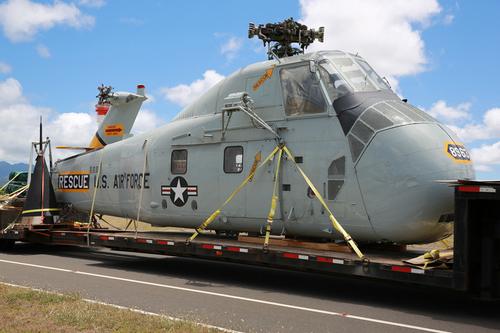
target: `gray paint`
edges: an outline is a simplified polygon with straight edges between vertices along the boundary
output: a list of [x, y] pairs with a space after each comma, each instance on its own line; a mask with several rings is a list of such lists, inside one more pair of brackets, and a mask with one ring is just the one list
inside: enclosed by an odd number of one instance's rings
[[[451, 230], [451, 223], [438, 223], [440, 215], [453, 212], [453, 194], [451, 189], [434, 181], [441, 179], [474, 178], [472, 164], [459, 164], [444, 152], [445, 142], [456, 140], [452, 134], [430, 117], [415, 116], [415, 119], [377, 130], [357, 159], [353, 161], [348, 143], [338, 115], [340, 108], [334, 109], [331, 103], [326, 113], [288, 117], [284, 113], [279, 74], [280, 68], [311, 60], [318, 61], [330, 53], [318, 52], [283, 59], [281, 64], [271, 61], [254, 64], [238, 71], [218, 84], [179, 114], [172, 122], [150, 132], [108, 145], [102, 149], [58, 162], [54, 170], [54, 181], [59, 202], [71, 202], [76, 209], [90, 211], [93, 188], [93, 174], [90, 189], [82, 194], [57, 191], [57, 177], [60, 172], [88, 170], [102, 159], [102, 174], [107, 175], [108, 188], [99, 188], [96, 192], [95, 212], [132, 218], [137, 217], [140, 189], [113, 189], [113, 175], [125, 173], [142, 173], [145, 154], [147, 158], [146, 170], [149, 174], [149, 188], [143, 190], [140, 219], [153, 225], [166, 226], [196, 227], [208, 217], [246, 176], [251, 168], [256, 151], [261, 151], [263, 158], [275, 147], [276, 141], [270, 132], [254, 127], [247, 116], [241, 112], [233, 114], [224, 138], [221, 132], [221, 108], [227, 95], [239, 91], [247, 91], [255, 102], [255, 112], [277, 130], [292, 152], [303, 157], [302, 167], [326, 198], [329, 164], [341, 156], [346, 156], [346, 172], [343, 186], [335, 199], [327, 203], [345, 229], [358, 241], [374, 242], [385, 241], [412, 243], [432, 241], [446, 236]], [[307, 196], [307, 186], [290, 161], [283, 160], [281, 183], [290, 185], [291, 191], [280, 191], [282, 206], [278, 208], [273, 228], [273, 233], [337, 239], [341, 236], [333, 230], [327, 216], [318, 201]], [[221, 216], [209, 227], [218, 230], [260, 232], [265, 224], [271, 199], [274, 162], [259, 169], [254, 179], [223, 211]], [[175, 177], [170, 171], [170, 157], [173, 149], [188, 149], [188, 165], [186, 174], [181, 176], [198, 189], [197, 196], [190, 196], [183, 207], [175, 206], [169, 196], [161, 196], [161, 186], [170, 184]], [[398, 113], [397, 109], [408, 107], [396, 101], [393, 92], [372, 93], [354, 108], [362, 108], [355, 112], [354, 125], [363, 118], [363, 112], [383, 101], [388, 101], [396, 115], [411, 112], [406, 109]], [[226, 146], [240, 146], [244, 147], [243, 172], [239, 174], [225, 174], [223, 170], [223, 154]], [[272, 76], [255, 91], [253, 86], [271, 66], [276, 66]], [[197, 209], [192, 208], [195, 199]]]

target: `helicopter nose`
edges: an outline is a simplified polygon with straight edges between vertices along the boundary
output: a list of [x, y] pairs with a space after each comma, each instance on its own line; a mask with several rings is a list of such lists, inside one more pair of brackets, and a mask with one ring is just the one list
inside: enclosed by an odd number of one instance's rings
[[436, 181], [438, 180], [463, 179], [474, 179], [474, 172], [469, 159], [454, 157], [446, 148], [452, 147], [451, 151], [455, 154], [455, 143], [445, 129], [435, 122], [405, 125], [378, 132], [366, 148], [356, 165], [356, 171], [366, 210], [375, 233], [384, 241], [403, 243], [420, 243], [433, 242], [451, 234], [454, 208], [453, 189]]

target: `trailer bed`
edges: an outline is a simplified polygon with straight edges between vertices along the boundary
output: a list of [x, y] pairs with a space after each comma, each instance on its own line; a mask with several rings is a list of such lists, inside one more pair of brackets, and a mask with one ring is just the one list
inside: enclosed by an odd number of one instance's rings
[[387, 248], [380, 249], [360, 246], [369, 262], [360, 260], [355, 254], [342, 251], [313, 249], [271, 245], [267, 250], [263, 250], [263, 244], [244, 242], [211, 234], [201, 234], [189, 244], [185, 243], [191, 233], [183, 232], [149, 232], [117, 231], [105, 229], [93, 229], [89, 231], [55, 224], [49, 229], [31, 228], [15, 225], [0, 232], [0, 250], [13, 245], [15, 241], [46, 244], [100, 247], [126, 251], [153, 253], [174, 256], [194, 257], [211, 260], [220, 260], [255, 265], [328, 274], [395, 281], [462, 292], [485, 299], [500, 299], [500, 182], [455, 181], [448, 183], [455, 187], [454, 260], [451, 268], [442, 268], [424, 269], [406, 264], [402, 261], [420, 256], [424, 251], [413, 250], [397, 251]]
[[103, 247], [118, 250], [161, 254], [175, 256], [184, 256], [215, 260], [222, 260], [240, 263], [314, 272], [320, 273], [350, 275], [416, 283], [439, 287], [451, 287], [450, 280], [453, 276], [453, 271], [449, 269], [440, 269], [426, 270], [406, 265], [402, 261], [421, 255], [424, 251], [393, 251], [368, 249], [364, 252], [369, 262], [360, 260], [354, 253], [320, 250], [315, 250], [295, 247], [271, 246], [265, 251], [262, 245], [225, 238], [212, 234], [201, 234], [188, 245], [185, 240], [192, 234], [184, 232], [147, 232], [119, 231], [96, 229], [90, 231], [76, 230], [10, 229], [2, 237], [20, 241], [58, 245], [65, 245]]

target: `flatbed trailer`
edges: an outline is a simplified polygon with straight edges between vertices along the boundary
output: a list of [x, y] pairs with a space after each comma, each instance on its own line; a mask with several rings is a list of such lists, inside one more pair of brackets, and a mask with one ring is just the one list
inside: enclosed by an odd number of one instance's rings
[[369, 261], [363, 261], [353, 253], [271, 245], [265, 250], [261, 244], [249, 243], [222, 237], [212, 234], [201, 234], [190, 243], [185, 242], [191, 234], [184, 232], [141, 232], [100, 229], [83, 230], [76, 228], [53, 227], [49, 229], [10, 227], [0, 233], [0, 249], [12, 248], [16, 241], [57, 245], [66, 245], [100, 247], [120, 250], [227, 261], [255, 265], [336, 275], [370, 278], [401, 282], [456, 291], [483, 299], [500, 299], [500, 182], [459, 181], [452, 184], [455, 188], [454, 259], [452, 267], [427, 269], [406, 264], [402, 261], [420, 256], [424, 251], [412, 250], [399, 251], [389, 248], [362, 247]]

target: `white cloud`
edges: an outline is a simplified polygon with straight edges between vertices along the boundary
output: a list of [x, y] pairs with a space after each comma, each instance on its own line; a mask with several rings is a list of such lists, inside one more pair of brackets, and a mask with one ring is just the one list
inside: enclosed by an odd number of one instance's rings
[[45, 128], [47, 128], [47, 133], [51, 138], [55, 145], [80, 146], [87, 147], [97, 128], [94, 116], [89, 113], [84, 113], [68, 112], [64, 113], [58, 114], [48, 118]]
[[11, 66], [6, 63], [0, 61], [0, 74], [7, 74], [11, 72], [12, 70]]
[[486, 172], [491, 172], [496, 165], [496, 167], [500, 166], [500, 141], [489, 145], [483, 145], [478, 148], [471, 149], [471, 156], [475, 167], [477, 171]]
[[469, 110], [472, 104], [467, 102], [465, 103], [461, 103], [455, 106], [450, 106], [443, 100], [439, 100], [433, 104], [430, 109], [426, 110], [430, 115], [436, 118], [445, 122], [449, 122], [453, 123], [470, 118]]
[[[0, 134], [0, 160], [13, 163], [18, 162], [27, 162], [32, 141], [38, 140], [38, 131], [39, 117], [43, 116], [44, 128], [44, 137], [50, 136], [54, 147], [58, 145], [64, 145], [87, 146], [96, 128], [95, 122], [92, 115], [87, 113], [66, 113], [58, 114], [49, 108], [32, 105], [24, 95], [20, 82], [12, 77], [0, 82], [0, 119], [2, 119], [2, 130]], [[53, 149], [54, 157], [60, 158], [71, 154], [75, 151], [64, 151]]]
[[325, 43], [316, 43], [310, 46], [310, 51], [319, 50], [338, 49], [354, 53], [358, 53], [366, 59], [381, 75], [393, 80], [392, 85], [399, 76], [416, 74], [423, 71], [428, 61], [425, 52], [425, 45], [420, 32], [428, 26], [431, 19], [442, 10], [436, 0], [382, 0], [378, 1], [348, 0], [301, 0], [302, 21], [311, 28], [325, 27]]
[[10, 106], [16, 104], [20, 104], [25, 102], [22, 92], [22, 86], [18, 81], [13, 78], [9, 78], [3, 81], [0, 81], [0, 107], [5, 107]]
[[[32, 105], [24, 95], [21, 83], [12, 77], [0, 82], [0, 119], [2, 119], [2, 131], [0, 131], [0, 161], [6, 161], [11, 163], [28, 162], [31, 142], [38, 140], [39, 117], [43, 116], [43, 138], [49, 136], [52, 143], [54, 160], [75, 154], [75, 150], [63, 150], [55, 149], [57, 145], [87, 147], [97, 128], [94, 112], [75, 112], [57, 113], [50, 108]], [[165, 122], [152, 111], [141, 109], [132, 130], [136, 134], [142, 133], [161, 126]]]
[[78, 3], [83, 6], [98, 8], [99, 8], [105, 5], [107, 1], [103, 0], [79, 0]]
[[471, 142], [479, 140], [496, 139], [500, 138], [500, 108], [493, 108], [485, 112], [481, 123], [470, 123], [465, 125], [461, 127], [460, 126], [448, 125], [460, 138], [466, 142]]
[[146, 132], [159, 127], [165, 123], [162, 119], [161, 119], [153, 112], [149, 110], [145, 109], [141, 109], [138, 114], [137, 118], [132, 128], [131, 133], [138, 134]]
[[94, 22], [94, 17], [83, 14], [75, 4], [70, 4], [59, 1], [55, 1], [51, 4], [36, 3], [29, 0], [9, 0], [0, 4], [0, 23], [7, 38], [13, 42], [29, 41], [34, 38], [39, 30], [47, 30], [52, 28], [56, 25], [66, 25], [75, 28], [84, 28], [93, 26]]
[[165, 88], [161, 89], [161, 92], [167, 100], [168, 100], [183, 107], [188, 105], [193, 102], [209, 89], [225, 77], [214, 70], [208, 70], [203, 74], [203, 78], [196, 80], [189, 84], [182, 84], [172, 87]]
[[36, 48], [36, 50], [39, 56], [46, 59], [51, 57], [51, 55], [50, 51], [47, 46], [46, 46], [42, 44], [38, 44]]
[[[471, 116], [469, 112], [471, 105], [470, 103], [462, 103], [455, 106], [448, 106], [445, 101], [440, 100], [435, 103], [432, 106], [427, 112], [441, 120], [452, 123], [447, 125], [463, 141], [469, 143], [477, 144], [485, 140], [496, 140], [500, 139], [500, 108], [493, 108], [486, 111], [481, 122], [477, 123], [470, 122]], [[500, 168], [500, 141], [493, 143], [485, 143], [475, 148], [471, 149], [471, 155], [476, 171], [483, 172], [492, 172]], [[461, 126], [457, 125], [457, 122], [462, 123], [466, 120], [470, 121]]]
[[230, 37], [221, 47], [220, 50], [221, 54], [225, 56], [229, 60], [233, 59], [241, 48], [243, 44], [243, 42], [242, 38], [236, 37], [232, 36], [234, 37]]

